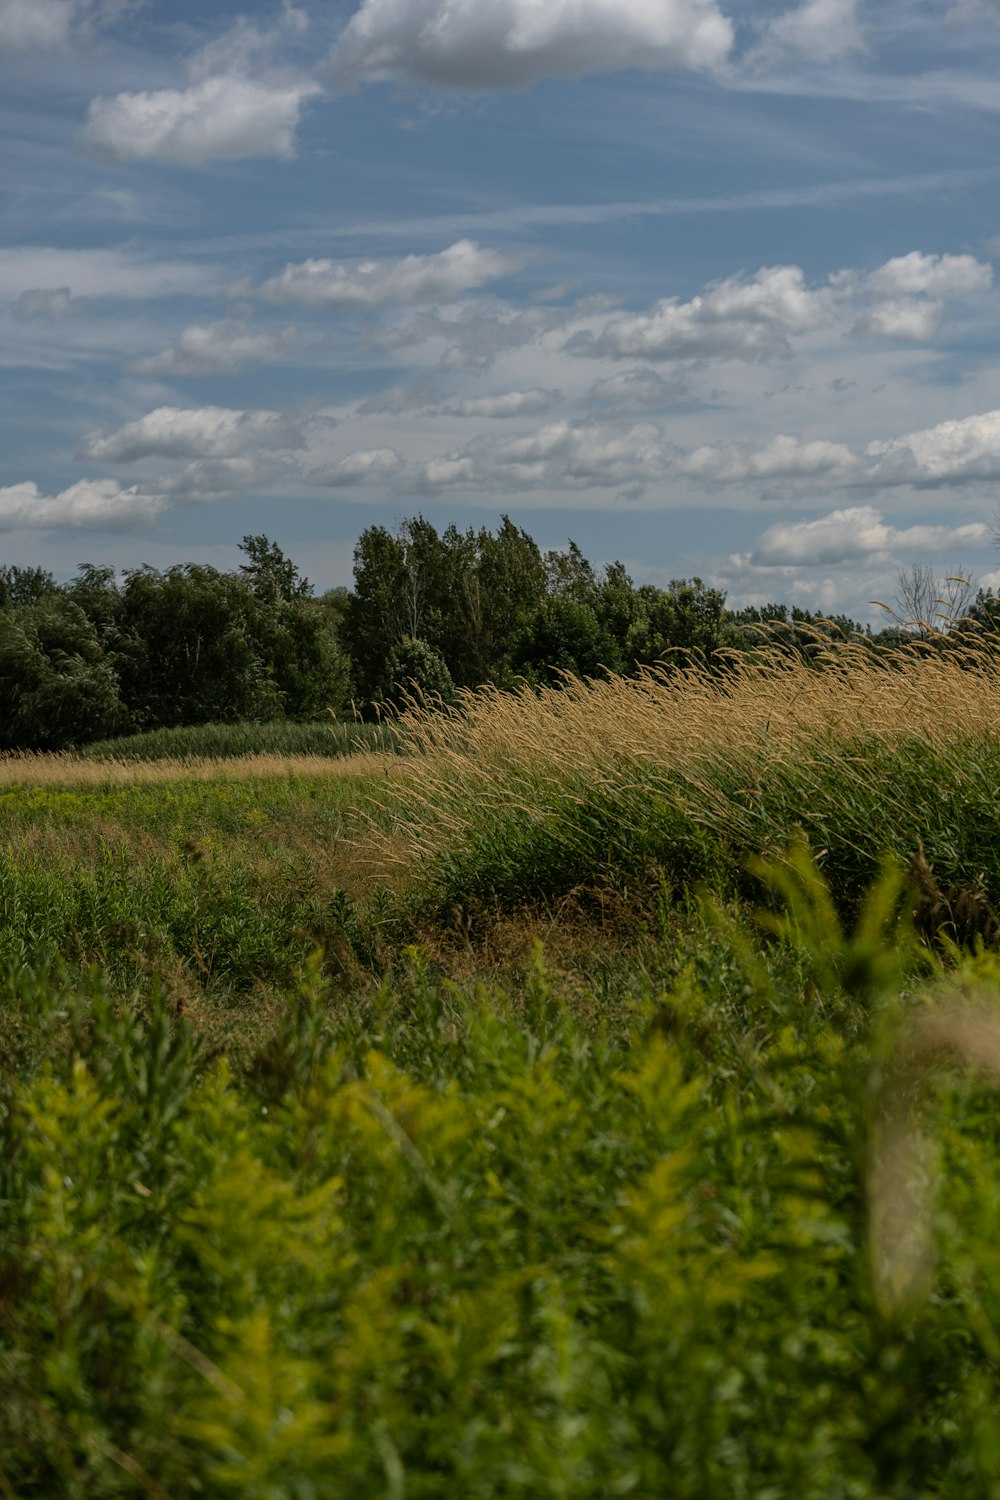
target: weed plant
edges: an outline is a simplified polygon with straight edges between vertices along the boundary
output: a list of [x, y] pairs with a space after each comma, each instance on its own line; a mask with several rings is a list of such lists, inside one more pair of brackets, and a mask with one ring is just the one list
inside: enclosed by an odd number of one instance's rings
[[[880, 1135], [902, 1042], [897, 997], [922, 962], [907, 925], [900, 878], [889, 873], [863, 904], [856, 930], [845, 935], [823, 883], [801, 851], [764, 876], [776, 895], [769, 945], [732, 920], [706, 912], [710, 940], [668, 989], [640, 991], [619, 1027], [582, 1027], [539, 953], [520, 997], [443, 982], [414, 948], [399, 981], [349, 999], [307, 964], [282, 1026], [242, 1082], [206, 1056], [161, 993], [140, 1012], [120, 1011], [96, 974], [73, 995], [51, 975], [8, 970], [4, 985], [30, 1018], [0, 1091], [0, 1492], [20, 1497], [317, 1496], [778, 1497], [799, 1500], [993, 1496], [1000, 1477], [995, 1421], [1000, 1320], [996, 1110], [953, 1068], [924, 1082], [924, 1113], [943, 1162], [934, 1200], [936, 1264], [930, 1288], [898, 1284], [899, 1237], [870, 1240], [868, 1183], [883, 1181]], [[948, 1031], [950, 1010], [972, 994], [993, 1027], [1000, 1018], [1000, 965], [983, 956], [911, 997], [910, 1012]]]

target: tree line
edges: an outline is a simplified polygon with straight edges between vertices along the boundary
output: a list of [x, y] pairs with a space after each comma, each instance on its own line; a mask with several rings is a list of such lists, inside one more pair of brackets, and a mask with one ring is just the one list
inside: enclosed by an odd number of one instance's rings
[[[354, 586], [317, 593], [279, 546], [262, 534], [243, 537], [241, 565], [231, 573], [195, 563], [125, 571], [85, 564], [63, 585], [44, 569], [0, 565], [0, 750], [58, 749], [144, 730], [243, 720], [310, 719], [328, 714], [378, 716], [414, 689], [451, 701], [458, 689], [490, 683], [503, 687], [557, 683], [567, 674], [631, 673], [660, 661], [711, 661], [727, 650], [748, 650], [759, 644], [761, 627], [791, 650], [812, 650], [823, 637], [861, 635], [883, 650], [911, 633], [894, 627], [875, 635], [846, 617], [828, 617], [778, 604], [731, 611], [724, 593], [695, 578], [673, 580], [665, 587], [635, 583], [619, 561], [597, 570], [575, 544], [547, 552], [505, 515], [496, 531], [450, 528], [441, 533], [420, 515], [394, 531], [375, 525], [364, 530], [354, 551]], [[994, 600], [980, 594], [968, 612], [992, 626]]]

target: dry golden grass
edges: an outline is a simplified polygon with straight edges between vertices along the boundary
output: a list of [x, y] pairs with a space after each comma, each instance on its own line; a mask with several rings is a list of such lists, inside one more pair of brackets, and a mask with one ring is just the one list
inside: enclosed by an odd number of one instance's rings
[[372, 752], [336, 758], [320, 756], [266, 754], [234, 758], [205, 758], [145, 762], [87, 761], [67, 753], [36, 754], [0, 754], [0, 785], [77, 788], [138, 785], [142, 784], [256, 780], [288, 776], [342, 778], [389, 775], [394, 758]]
[[[953, 744], [965, 737], [1000, 732], [1000, 654], [990, 648], [938, 650], [920, 643], [884, 657], [862, 643], [824, 644], [811, 664], [766, 643], [751, 656], [734, 656], [725, 671], [651, 669], [637, 678], [584, 681], [568, 679], [563, 687], [512, 693], [489, 689], [466, 693], [453, 713], [415, 707], [402, 720], [414, 755], [406, 760], [404, 777], [386, 787], [359, 841], [385, 873], [414, 870], [458, 841], [489, 811], [539, 819], [551, 794], [564, 806], [603, 789], [619, 794], [648, 787], [661, 771], [688, 788], [691, 816], [699, 821], [719, 790], [712, 770], [740, 765], [745, 779], [740, 799], [752, 804], [759, 780], [773, 766], [793, 762], [807, 782], [811, 757], [821, 747], [913, 737], [931, 744]], [[851, 773], [863, 779], [866, 767], [860, 761]]]

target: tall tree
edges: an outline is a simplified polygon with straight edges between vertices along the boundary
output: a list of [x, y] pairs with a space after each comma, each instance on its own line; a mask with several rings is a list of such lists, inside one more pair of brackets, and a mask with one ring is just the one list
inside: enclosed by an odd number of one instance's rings
[[293, 561], [286, 556], [280, 546], [263, 534], [249, 535], [243, 537], [240, 549], [247, 558], [247, 562], [240, 565], [240, 572], [258, 598], [267, 603], [282, 601], [289, 602], [312, 595], [312, 585], [300, 573]]
[[127, 724], [116, 675], [104, 654], [95, 627], [75, 602], [55, 592], [17, 609], [0, 610], [0, 747], [7, 749], [62, 749], [117, 732]]

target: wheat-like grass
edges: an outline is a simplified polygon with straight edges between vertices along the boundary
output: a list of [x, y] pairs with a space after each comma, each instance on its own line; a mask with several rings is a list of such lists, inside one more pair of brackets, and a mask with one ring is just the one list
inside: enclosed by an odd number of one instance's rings
[[0, 755], [0, 785], [76, 788], [167, 783], [261, 780], [286, 776], [319, 777], [335, 779], [386, 776], [393, 767], [394, 757], [377, 753], [362, 753], [346, 756], [260, 754], [229, 758], [200, 757], [159, 761], [88, 761], [67, 753], [22, 753]]
[[741, 818], [749, 831], [760, 782], [774, 767], [793, 767], [805, 790], [834, 754], [845, 788], [863, 784], [870, 770], [864, 750], [910, 738], [947, 753], [964, 739], [1000, 732], [1000, 653], [987, 646], [938, 650], [918, 644], [885, 658], [862, 643], [822, 645], [809, 662], [772, 644], [715, 668], [651, 669], [634, 678], [583, 681], [568, 677], [562, 687], [505, 692], [490, 688], [464, 693], [451, 713], [416, 705], [401, 720], [410, 754], [402, 778], [384, 787], [363, 838], [374, 861], [416, 871], [483, 829], [490, 818], [567, 819], [573, 806], [605, 794], [626, 804], [668, 786], [672, 805], [701, 824]]

